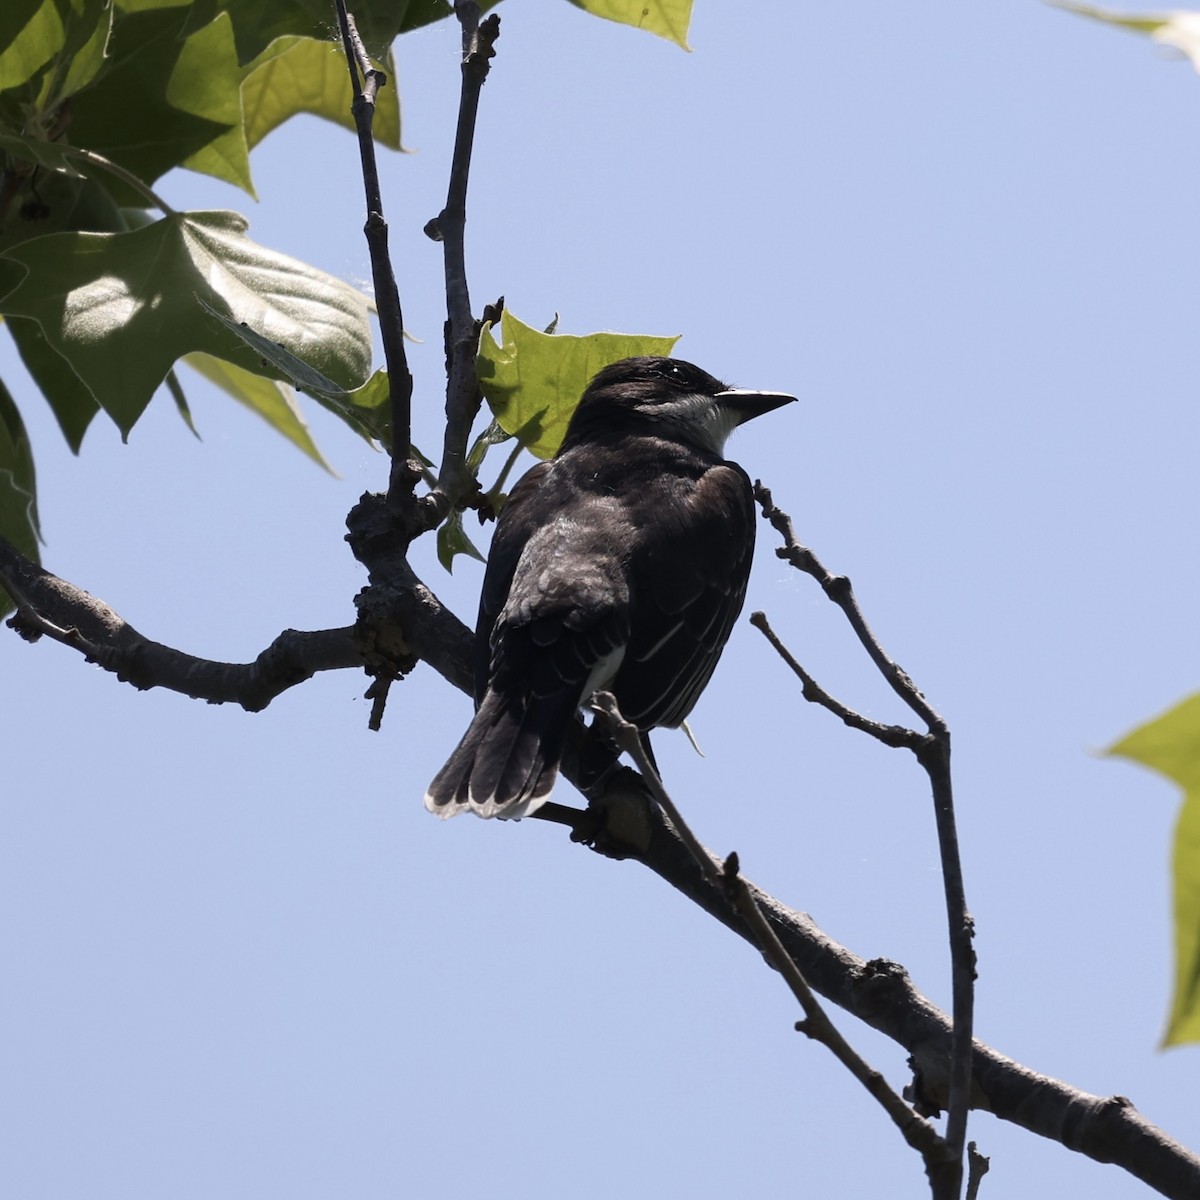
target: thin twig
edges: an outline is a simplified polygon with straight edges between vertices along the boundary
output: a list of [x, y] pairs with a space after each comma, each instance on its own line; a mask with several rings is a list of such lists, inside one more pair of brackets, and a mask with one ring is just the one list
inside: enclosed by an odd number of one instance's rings
[[944, 724], [905, 671], [887, 655], [869, 627], [854, 596], [850, 580], [844, 575], [833, 575], [809, 548], [800, 543], [789, 516], [773, 503], [771, 492], [759, 481], [755, 481], [755, 495], [767, 520], [783, 539], [784, 546], [776, 549], [776, 555], [816, 580], [831, 600], [840, 607], [872, 661], [896, 694], [931, 728]]
[[[912, 750], [928, 775], [933, 798], [951, 955], [953, 1030], [950, 1089], [945, 1139], [954, 1157], [957, 1175], [950, 1196], [960, 1196], [970, 1096], [976, 956], [973, 948], [974, 923], [967, 909], [953, 803], [949, 728], [902, 669], [887, 655], [865, 620], [847, 576], [831, 574], [811, 550], [800, 543], [789, 516], [775, 505], [770, 492], [760, 481], [755, 483], [755, 494], [768, 521], [780, 534], [785, 544], [775, 552], [779, 557], [816, 579], [829, 598], [842, 610], [866, 652], [895, 693], [926, 723], [928, 735], [900, 743]], [[879, 738], [878, 729], [869, 727], [866, 720], [835, 702], [829, 705], [806, 687], [805, 696], [835, 712], [845, 721]], [[765, 617], [758, 627], [767, 634]]]
[[634, 759], [648, 789], [711, 884], [721, 889], [731, 905], [746, 923], [758, 948], [784, 979], [806, 1016], [795, 1028], [827, 1047], [884, 1109], [909, 1145], [921, 1154], [931, 1181], [952, 1161], [946, 1144], [887, 1083], [883, 1075], [864, 1061], [833, 1025], [797, 966], [762, 913], [749, 886], [741, 875], [736, 853], [730, 854], [720, 866], [692, 831], [665, 788], [636, 726], [624, 720], [613, 694], [603, 691], [592, 698], [592, 705], [605, 717], [618, 744]]
[[500, 27], [499, 15], [493, 13], [481, 21], [477, 0], [455, 0], [454, 9], [462, 31], [461, 87], [457, 125], [445, 206], [425, 227], [426, 234], [443, 245], [447, 310], [446, 341], [447, 361], [446, 424], [442, 462], [437, 492], [446, 508], [458, 503], [469, 488], [470, 477], [466, 467], [466, 449], [471, 427], [481, 402], [475, 367], [478, 329], [471, 307], [465, 260], [466, 201], [472, 153], [481, 90], [489, 72]]
[[374, 290], [389, 384], [392, 440], [388, 496], [393, 505], [399, 508], [412, 493], [420, 474], [419, 467], [410, 461], [412, 381], [404, 344], [402, 307], [388, 248], [388, 227], [385, 219], [372, 129], [377, 90], [387, 84], [386, 74], [372, 65], [351, 16], [347, 11], [345, 0], [335, 0], [338, 22], [354, 95], [352, 110], [357, 133], [367, 214], [364, 231], [370, 254]]
[[905, 748], [916, 752], [926, 736], [902, 726], [884, 724], [866, 717], [851, 709], [825, 691], [794, 657], [778, 637], [763, 612], [757, 611], [750, 616], [750, 624], [761, 631], [780, 656], [802, 682], [802, 694], [805, 699], [827, 709], [850, 727], [865, 733], [892, 748]]
[[990, 1158], [979, 1153], [976, 1142], [970, 1141], [967, 1147], [968, 1176], [965, 1200], [977, 1200], [982, 1179], [990, 1167]]

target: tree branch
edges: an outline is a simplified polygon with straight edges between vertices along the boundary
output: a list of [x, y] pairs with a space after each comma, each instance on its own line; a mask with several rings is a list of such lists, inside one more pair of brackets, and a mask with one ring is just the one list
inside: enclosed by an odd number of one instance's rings
[[477, 0], [455, 0], [454, 9], [462, 30], [461, 88], [457, 126], [445, 207], [424, 226], [427, 236], [443, 244], [447, 318], [445, 335], [447, 360], [446, 427], [437, 493], [444, 510], [459, 503], [472, 484], [466, 465], [466, 451], [470, 430], [481, 403], [475, 367], [478, 328], [472, 312], [467, 279], [465, 255], [466, 198], [480, 94], [488, 74], [500, 28], [499, 16], [493, 13], [481, 22]]
[[[1200, 1192], [1200, 1158], [1151, 1124], [1123, 1096], [1098, 1097], [1024, 1067], [977, 1040], [973, 1042], [971, 1105], [1098, 1161], [1115, 1164], [1164, 1195], [1179, 1200], [1193, 1200]], [[749, 882], [755, 901], [806, 980], [817, 992], [907, 1049], [914, 1074], [910, 1097], [919, 1112], [929, 1115], [946, 1106], [951, 1078], [953, 1031], [950, 1018], [916, 990], [903, 966], [883, 959], [865, 961], [823, 933], [806, 914], [791, 909]], [[724, 890], [710, 882], [633, 770], [622, 766], [609, 774], [599, 789], [592, 787], [592, 813], [579, 815], [574, 840], [584, 840], [607, 856], [630, 858], [646, 866], [751, 945], [758, 945], [741, 916], [730, 909]]]
[[882, 1107], [908, 1144], [920, 1153], [935, 1197], [954, 1197], [957, 1184], [954, 1159], [946, 1142], [890, 1087], [882, 1074], [870, 1066], [838, 1031], [814, 995], [812, 989], [759, 908], [750, 885], [742, 878], [736, 851], [728, 855], [722, 865], [700, 843], [665, 788], [637, 727], [623, 719], [613, 693], [603, 692], [593, 697], [592, 704], [608, 723], [618, 745], [633, 758], [651, 795], [684, 844], [709, 885], [723, 891], [732, 910], [742, 918], [755, 945], [786, 983], [806, 1016], [794, 1028], [825, 1046]]
[[[974, 923], [967, 908], [953, 803], [949, 727], [916, 687], [911, 678], [887, 655], [867, 624], [847, 576], [833, 576], [810, 549], [800, 544], [789, 516], [774, 504], [770, 492], [760, 481], [755, 483], [755, 494], [769, 523], [781, 534], [784, 543], [776, 555], [816, 579], [830, 599], [840, 607], [872, 661], [896, 694], [926, 723], [928, 735], [912, 734], [895, 742], [885, 728], [833, 701], [812, 682], [789, 653], [784, 656], [805, 681], [805, 698], [824, 704], [848, 723], [890, 745], [903, 745], [912, 750], [929, 778], [933, 798], [950, 945], [954, 1027], [946, 1138], [956, 1162], [958, 1175], [952, 1195], [960, 1195], [970, 1099], [976, 961], [973, 943]], [[768, 633], [765, 616], [757, 627]], [[771, 634], [771, 640], [782, 653], [784, 648]]]
[[[384, 535], [390, 516], [383, 496], [366, 496], [352, 515], [351, 539], [377, 581], [359, 596], [360, 626], [312, 633], [285, 632], [254, 664], [234, 665], [199, 659], [145, 639], [102, 602], [31, 562], [0, 538], [0, 582], [20, 607], [9, 623], [29, 637], [52, 636], [139, 687], [162, 686], [205, 700], [236, 702], [252, 710], [315, 671], [363, 665], [365, 654], [426, 661], [454, 686], [469, 694], [472, 690], [471, 633], [411, 571], [394, 541]], [[1166, 1196], [1186, 1200], [1200, 1194], [1200, 1159], [1146, 1121], [1124, 1097], [1097, 1097], [1037, 1073], [975, 1041], [971, 1104], [1099, 1161], [1116, 1164]], [[790, 909], [748, 881], [753, 898], [803, 976], [816, 991], [907, 1049], [915, 1075], [911, 1099], [923, 1115], [943, 1108], [948, 1094], [952, 1036], [950, 1020], [914, 988], [903, 967], [885, 960], [864, 961], [822, 933], [805, 914]], [[729, 906], [727, 893], [707, 877], [650, 796], [640, 775], [613, 762], [613, 751], [591, 746], [597, 735], [577, 721], [570, 736], [562, 774], [590, 799], [588, 812], [551, 803], [535, 815], [569, 827], [573, 838], [608, 856], [640, 862], [749, 943], [757, 945], [743, 917]], [[268, 670], [265, 662], [277, 648], [296, 665], [291, 677]], [[139, 673], [146, 657], [170, 668], [157, 667], [152, 679]]]
[[388, 248], [388, 227], [385, 219], [372, 129], [377, 90], [387, 84], [387, 75], [372, 65], [344, 0], [335, 0], [340, 32], [354, 94], [352, 109], [358, 138], [367, 213], [364, 231], [370, 254], [374, 290], [389, 384], [392, 438], [388, 495], [399, 508], [411, 504], [414, 486], [421, 476], [420, 467], [411, 461], [411, 404], [413, 381], [405, 352], [401, 303]]
[[7, 623], [30, 642], [44, 635], [73, 649], [139, 690], [161, 687], [213, 703], [237, 703], [248, 711], [262, 711], [277, 695], [322, 671], [363, 666], [368, 659], [353, 627], [307, 632], [286, 629], [252, 663], [234, 664], [199, 658], [146, 638], [101, 601], [36, 565], [0, 536], [0, 583], [18, 607]]

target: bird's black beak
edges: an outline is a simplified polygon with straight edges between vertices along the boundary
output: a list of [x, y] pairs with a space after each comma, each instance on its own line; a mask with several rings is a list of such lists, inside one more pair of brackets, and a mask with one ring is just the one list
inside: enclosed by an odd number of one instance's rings
[[788, 394], [740, 389], [729, 389], [716, 394], [715, 399], [721, 406], [735, 415], [739, 424], [779, 408], [786, 404], [796, 401], [796, 397]]

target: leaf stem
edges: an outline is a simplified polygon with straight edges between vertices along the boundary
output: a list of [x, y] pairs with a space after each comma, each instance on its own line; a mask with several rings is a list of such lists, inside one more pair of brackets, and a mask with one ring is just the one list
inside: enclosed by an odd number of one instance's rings
[[155, 207], [168, 217], [178, 216], [177, 211], [141, 179], [130, 171], [97, 152], [84, 148], [57, 143], [65, 155], [76, 158], [94, 165], [123, 181], [144, 197]]

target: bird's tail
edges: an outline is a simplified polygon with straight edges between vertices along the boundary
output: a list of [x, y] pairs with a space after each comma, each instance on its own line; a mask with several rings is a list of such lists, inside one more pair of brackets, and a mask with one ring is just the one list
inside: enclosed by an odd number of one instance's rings
[[461, 741], [429, 786], [424, 799], [426, 809], [444, 819], [468, 810], [483, 818], [515, 819], [531, 814], [545, 802], [556, 780], [566, 731], [575, 708], [574, 697], [526, 697], [518, 699], [488, 691]]

